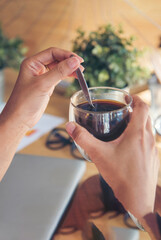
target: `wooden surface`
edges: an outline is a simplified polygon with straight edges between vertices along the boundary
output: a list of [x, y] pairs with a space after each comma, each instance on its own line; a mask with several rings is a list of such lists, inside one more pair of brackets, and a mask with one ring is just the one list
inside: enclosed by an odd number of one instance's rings
[[76, 29], [80, 27], [88, 32], [94, 30], [102, 24], [112, 23], [114, 25], [122, 24], [126, 35], [132, 34], [137, 36], [136, 45], [140, 47], [150, 46], [149, 45], [157, 47], [160, 41], [159, 39], [161, 35], [161, 4], [160, 0], [113, 0], [114, 1], [106, 0], [38, 0], [33, 1], [31, 0], [0, 0], [0, 20], [7, 35], [11, 37], [18, 36], [24, 39], [25, 43], [29, 48], [29, 55], [51, 46], [55, 46], [67, 49], [71, 49], [72, 43], [76, 33]]
[[[20, 36], [29, 50], [27, 54], [28, 56], [49, 47], [54, 46], [71, 50], [72, 46], [72, 41], [76, 35], [76, 29], [80, 27], [88, 32], [96, 29], [99, 25], [104, 24], [111, 23], [114, 25], [122, 24], [125, 32], [125, 36], [133, 35], [137, 36], [135, 43], [136, 46], [140, 48], [149, 47], [158, 47], [160, 42], [161, 30], [161, 0], [112, 0], [38, 0], [22, 0], [0, 0], [0, 21], [5, 32], [10, 37]], [[58, 157], [62, 157], [71, 158], [69, 146], [65, 147], [62, 151], [54, 151], [50, 150], [45, 147], [46, 134], [31, 145], [22, 150], [21, 153]], [[58, 94], [54, 94], [52, 97], [46, 112], [55, 115], [63, 117], [67, 120], [68, 118], [68, 113], [69, 99], [65, 98]], [[5, 81], [6, 100], [7, 100], [11, 92], [17, 77], [17, 72], [7, 69], [5, 72]], [[103, 218], [96, 220], [98, 226], [106, 228], [106, 226], [120, 226], [124, 227], [124, 225], [121, 217], [109, 221], [107, 215]], [[81, 233], [82, 232], [78, 231], [70, 235], [58, 235], [54, 238], [57, 240], [82, 240]], [[87, 163], [87, 171], [83, 177], [82, 181], [97, 173], [95, 166], [91, 163]], [[140, 236], [140, 240], [149, 239], [148, 234], [141, 232]], [[149, 93], [145, 93], [142, 97], [146, 100]], [[159, 152], [161, 157], [161, 147], [159, 142], [158, 144]]]

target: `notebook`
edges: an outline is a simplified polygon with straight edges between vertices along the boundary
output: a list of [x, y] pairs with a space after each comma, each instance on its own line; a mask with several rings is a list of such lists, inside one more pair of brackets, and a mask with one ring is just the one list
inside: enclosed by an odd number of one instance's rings
[[78, 160], [61, 159], [48, 157], [28, 155], [16, 154], [6, 174], [0, 184], [0, 240], [50, 240], [57, 227], [60, 220], [68, 204], [77, 185], [85, 170], [85, 162]]

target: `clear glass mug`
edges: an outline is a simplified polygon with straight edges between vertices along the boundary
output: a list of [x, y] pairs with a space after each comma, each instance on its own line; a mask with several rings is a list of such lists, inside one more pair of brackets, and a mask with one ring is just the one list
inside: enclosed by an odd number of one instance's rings
[[[111, 141], [119, 137], [126, 127], [129, 121], [129, 114], [132, 110], [132, 97], [126, 91], [115, 88], [107, 87], [95, 87], [93, 88], [89, 88], [89, 93], [90, 93], [93, 104], [99, 103], [101, 106], [100, 110], [94, 108], [88, 109], [82, 109], [83, 104], [87, 103], [87, 102], [82, 91], [78, 91], [72, 96], [70, 100], [69, 117], [69, 121], [73, 121], [77, 123], [85, 128], [92, 134], [97, 138], [103, 141]], [[78, 149], [83, 156], [86, 160], [91, 161], [87, 155], [84, 151], [80, 146], [76, 144]], [[107, 109], [105, 105], [108, 102], [112, 104], [111, 109]], [[111, 110], [114, 109], [116, 110]]]

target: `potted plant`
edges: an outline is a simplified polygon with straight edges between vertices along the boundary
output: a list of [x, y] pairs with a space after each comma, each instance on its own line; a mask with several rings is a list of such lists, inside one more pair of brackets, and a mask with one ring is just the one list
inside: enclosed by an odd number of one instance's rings
[[19, 69], [20, 64], [22, 61], [27, 50], [27, 48], [23, 46], [23, 40], [17, 37], [15, 38], [9, 38], [4, 34], [1, 25], [0, 27], [0, 102], [4, 101], [3, 100], [4, 81], [4, 74], [3, 70], [8, 67], [10, 68]]
[[[77, 32], [77, 36], [73, 43], [73, 51], [79, 55], [84, 58], [84, 62], [85, 72], [84, 71], [85, 78], [89, 87], [100, 86], [107, 86], [121, 88], [130, 87], [145, 83], [149, 77], [151, 73], [146, 68], [139, 65], [138, 61], [144, 52], [133, 47], [134, 36], [131, 36], [128, 38], [123, 37], [123, 31], [120, 25], [117, 30], [110, 24], [104, 26], [99, 27], [97, 30], [86, 35], [84, 31], [80, 29]], [[72, 93], [79, 89], [80, 89], [78, 81], [75, 79], [68, 89], [68, 93]]]

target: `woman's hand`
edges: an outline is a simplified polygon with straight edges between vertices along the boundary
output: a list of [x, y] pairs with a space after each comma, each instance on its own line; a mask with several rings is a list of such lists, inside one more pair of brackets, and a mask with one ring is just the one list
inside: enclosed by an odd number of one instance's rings
[[24, 60], [21, 66], [19, 75], [16, 83], [10, 98], [6, 105], [2, 115], [5, 119], [10, 118], [16, 119], [18, 123], [22, 124], [30, 128], [34, 126], [38, 121], [44, 112], [55, 87], [59, 82], [61, 80], [70, 76], [74, 75], [74, 71], [79, 67], [81, 62], [83, 62], [83, 59], [74, 53], [56, 48], [50, 48], [46, 50]]
[[121, 136], [115, 140], [110, 142], [103, 142], [97, 139], [79, 125], [72, 123], [67, 123], [67, 131], [78, 145], [85, 150], [87, 154], [96, 166], [105, 180], [112, 188], [116, 196], [123, 205], [129, 211], [138, 219], [142, 219], [147, 213], [153, 212], [155, 199], [159, 165], [159, 161], [152, 130], [151, 121], [148, 112], [148, 106], [135, 95], [133, 99], [134, 103], [133, 111], [130, 122]]
[[69, 76], [73, 76], [75, 75], [74, 71], [79, 67], [83, 70], [83, 67], [80, 65], [83, 59], [71, 52], [63, 50], [56, 48], [51, 48], [44, 51], [24, 60], [21, 66], [20, 72], [14, 88], [12, 93], [4, 109], [0, 115], [0, 160], [0, 180], [1, 180], [10, 164], [15, 153], [18, 145], [21, 140], [24, 136], [28, 129], [34, 126], [38, 121], [41, 117], [45, 110], [49, 101], [51, 95], [55, 87], [59, 82], [60, 80], [65, 78]]

